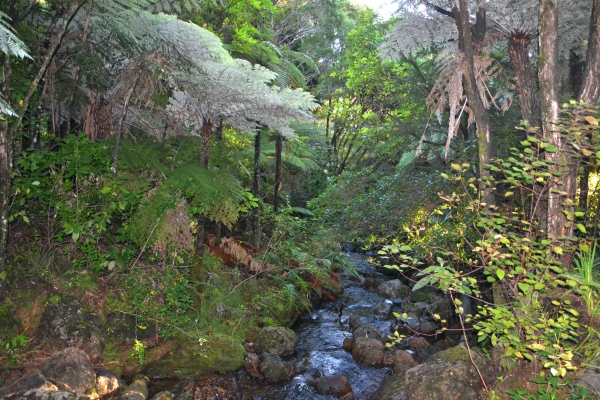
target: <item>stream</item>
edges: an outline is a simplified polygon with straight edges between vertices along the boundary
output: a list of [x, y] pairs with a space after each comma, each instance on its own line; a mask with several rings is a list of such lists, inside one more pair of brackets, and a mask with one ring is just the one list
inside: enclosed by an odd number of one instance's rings
[[[299, 339], [294, 360], [296, 375], [291, 381], [273, 385], [252, 385], [243, 387], [243, 398], [259, 400], [323, 400], [336, 399], [337, 397], [317, 394], [306, 382], [310, 377], [341, 375], [347, 376], [357, 400], [368, 400], [378, 388], [384, 378], [392, 373], [389, 368], [376, 368], [359, 364], [354, 361], [351, 353], [342, 348], [344, 339], [352, 337], [349, 325], [350, 318], [354, 317], [365, 323], [375, 326], [382, 332], [389, 332], [391, 321], [378, 319], [375, 309], [390, 309], [391, 303], [365, 289], [357, 278], [344, 271], [342, 275], [344, 284], [344, 294], [336, 301], [323, 304], [310, 315], [300, 318], [293, 328]], [[347, 255], [349, 261], [356, 269], [362, 277], [373, 278], [386, 278], [383, 274], [377, 271], [368, 261], [366, 255], [352, 253]]]

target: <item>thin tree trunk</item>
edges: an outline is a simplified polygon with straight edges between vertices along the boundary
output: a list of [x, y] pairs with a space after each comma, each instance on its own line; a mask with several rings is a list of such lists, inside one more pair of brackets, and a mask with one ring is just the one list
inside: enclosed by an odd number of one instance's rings
[[[76, 68], [75, 77], [71, 95], [70, 95], [67, 107], [67, 128], [66, 135], [70, 134], [71, 126], [71, 121], [74, 102], [80, 77], [81, 70], [81, 66], [79, 63]], [[88, 0], [88, 7], [86, 15], [86, 19], [82, 36], [82, 46], [87, 42], [87, 37], [89, 29], [89, 24], [91, 16], [91, 12], [93, 7], [93, 0]]]
[[589, 178], [591, 172], [591, 168], [588, 163], [590, 159], [588, 159], [585, 166], [584, 164], [582, 175], [580, 176], [579, 187], [579, 208], [584, 212], [586, 212], [588, 208]]
[[[260, 199], [260, 164], [261, 142], [261, 128], [259, 125], [255, 138], [255, 144], [254, 165], [253, 188], [253, 193], [254, 197]], [[253, 210], [253, 229], [254, 227], [253, 235], [253, 240], [255, 248], [259, 248], [261, 235], [262, 234], [260, 224], [260, 203], [259, 206]]]
[[590, 32], [584, 77], [580, 99], [591, 105], [596, 105], [600, 96], [600, 81], [599, 77], [600, 73], [600, 0], [594, 0], [591, 19]]
[[[10, 195], [11, 185], [10, 179], [12, 171], [12, 138], [9, 131], [8, 120], [0, 121], [0, 273], [4, 272], [7, 264], [7, 249], [9, 230]], [[11, 72], [10, 63], [10, 54], [3, 54], [3, 64], [2, 79], [0, 91], [6, 100], [10, 99]], [[0, 279], [0, 289], [3, 288], [3, 280]]]
[[119, 154], [123, 128], [124, 120], [126, 116], [131, 97], [140, 79], [140, 74], [135, 79], [135, 80], [131, 88], [127, 92], [124, 101], [123, 109], [119, 121], [116, 136], [116, 140], [115, 147], [113, 155], [113, 164], [112, 169], [114, 174], [117, 174], [118, 162], [118, 158]]
[[23, 100], [23, 104], [18, 114], [17, 120], [9, 131], [9, 138], [13, 137], [19, 128], [27, 110], [29, 102], [40, 81], [46, 72], [50, 63], [54, 56], [56, 51], [60, 45], [62, 40], [66, 33], [68, 26], [75, 15], [86, 0], [80, 0], [71, 6], [63, 20], [63, 24], [55, 37], [39, 70], [32, 82], [29, 90]]
[[[474, 66], [474, 48], [471, 33], [471, 26], [469, 21], [468, 0], [459, 0], [459, 7], [453, 7], [453, 14], [456, 21], [459, 33], [459, 47], [463, 53], [465, 58], [465, 65], [463, 68], [465, 88], [469, 104], [474, 114], [477, 129], [478, 139], [480, 189], [482, 202], [489, 206], [495, 203], [490, 180], [491, 176], [489, 169], [484, 165], [489, 164], [491, 157], [491, 129], [489, 115], [479, 94], [476, 82]], [[479, 9], [477, 13], [477, 26], [485, 26], [485, 13], [484, 9]], [[481, 28], [476, 29], [479, 41], [483, 40]]]
[[572, 235], [573, 229], [572, 222], [568, 220], [563, 211], [573, 212], [576, 174], [572, 172], [572, 161], [567, 151], [565, 142], [557, 125], [559, 116], [558, 67], [558, 0], [540, 0], [539, 31], [539, 44], [540, 54], [538, 63], [541, 100], [541, 114], [542, 130], [545, 138], [556, 147], [557, 151], [553, 153], [547, 152], [547, 159], [554, 164], [554, 170], [562, 175], [558, 177], [553, 177], [553, 182], [548, 195], [548, 217], [547, 231], [548, 237], [556, 239]]
[[273, 203], [274, 207], [274, 213], [277, 214], [279, 210], [279, 194], [281, 183], [282, 154], [282, 143], [283, 139], [282, 139], [281, 135], [277, 135], [275, 141], [276, 158], [275, 161], [275, 174], [274, 197]]
[[[197, 310], [200, 310], [202, 305], [202, 285], [204, 281], [205, 270], [204, 263], [204, 252], [206, 224], [206, 218], [202, 213], [198, 218], [198, 222], [194, 248], [195, 252], [195, 256], [192, 263], [192, 267], [190, 273], [190, 278], [193, 283], [193, 289], [192, 298]], [[200, 163], [203, 168], [208, 168], [209, 164], [210, 148], [210, 142], [213, 124], [209, 119], [204, 119], [201, 131], [201, 144]]]
[[511, 63], [514, 73], [522, 118], [523, 120], [528, 122], [529, 126], [535, 127], [539, 125], [539, 115], [537, 98], [532, 70], [530, 62], [528, 47], [532, 38], [528, 34], [520, 32], [513, 32], [509, 39], [509, 52]]

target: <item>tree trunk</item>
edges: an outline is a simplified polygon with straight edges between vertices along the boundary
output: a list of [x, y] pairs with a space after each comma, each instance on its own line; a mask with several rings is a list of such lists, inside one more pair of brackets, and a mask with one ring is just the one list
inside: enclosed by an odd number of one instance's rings
[[283, 139], [282, 139], [281, 135], [277, 135], [275, 141], [276, 158], [275, 161], [275, 174], [274, 197], [273, 203], [274, 207], [274, 213], [277, 214], [279, 210], [279, 194], [281, 183], [282, 154], [282, 143]]
[[600, 82], [599, 78], [600, 72], [600, 0], [594, 0], [591, 19], [589, 40], [588, 41], [588, 49], [582, 89], [579, 98], [590, 105], [596, 105], [600, 96]]
[[[9, 230], [8, 221], [10, 209], [10, 179], [12, 171], [12, 139], [8, 124], [8, 120], [0, 121], [0, 274], [4, 271], [7, 264], [7, 247]], [[11, 75], [10, 66], [10, 54], [3, 54], [3, 71], [0, 91], [6, 100], [10, 99], [10, 79]], [[3, 288], [3, 280], [0, 280], [0, 288]]]
[[204, 119], [202, 128], [201, 133], [201, 152], [200, 156], [201, 166], [207, 169], [209, 165], [210, 147], [210, 141], [212, 134], [212, 130], [213, 124], [209, 119]]
[[514, 74], [521, 113], [523, 120], [528, 122], [529, 126], [535, 127], [539, 125], [539, 115], [537, 97], [532, 70], [530, 62], [528, 47], [532, 38], [528, 34], [520, 32], [513, 32], [509, 39], [509, 54]]
[[558, 47], [558, 0], [540, 0], [539, 29], [539, 76], [541, 100], [541, 116], [542, 130], [545, 138], [556, 147], [557, 153], [546, 152], [547, 159], [553, 163], [555, 172], [559, 173], [561, 177], [553, 177], [548, 196], [547, 233], [549, 238], [557, 239], [563, 237], [572, 235], [573, 226], [563, 211], [573, 212], [576, 184], [576, 171], [572, 165], [572, 160], [566, 148], [566, 144], [557, 125], [559, 116]]
[[[260, 171], [261, 135], [261, 128], [259, 125], [255, 138], [255, 144], [254, 165], [253, 188], [253, 193], [254, 197], [260, 199]], [[258, 207], [254, 209], [253, 214], [253, 229], [254, 227], [253, 235], [253, 243], [256, 248], [259, 248], [260, 244], [261, 233], [260, 220], [260, 202]]]
[[124, 101], [123, 109], [120, 117], [116, 134], [116, 140], [115, 147], [113, 155], [113, 164], [112, 168], [114, 174], [117, 174], [118, 162], [118, 158], [122, 136], [124, 122], [127, 112], [131, 97], [139, 81], [140, 75], [138, 75], [135, 80], [131, 88], [127, 92]]
[[[465, 57], [463, 69], [465, 89], [470, 106], [475, 118], [478, 136], [479, 168], [481, 201], [488, 206], [494, 204], [494, 198], [490, 180], [491, 176], [489, 169], [484, 165], [489, 164], [491, 157], [491, 132], [489, 115], [479, 94], [476, 82], [474, 64], [474, 49], [471, 31], [471, 25], [469, 21], [468, 0], [458, 0], [459, 7], [453, 7], [453, 13], [457, 26], [459, 34], [459, 46]], [[479, 41], [483, 40], [482, 27], [485, 27], [485, 10], [480, 8], [477, 13], [477, 23], [478, 29], [476, 29]]]
[[589, 181], [589, 176], [591, 172], [591, 168], [589, 164], [589, 157], [584, 165], [582, 173], [580, 177], [579, 186], [579, 207], [583, 212], [587, 212], [588, 206]]

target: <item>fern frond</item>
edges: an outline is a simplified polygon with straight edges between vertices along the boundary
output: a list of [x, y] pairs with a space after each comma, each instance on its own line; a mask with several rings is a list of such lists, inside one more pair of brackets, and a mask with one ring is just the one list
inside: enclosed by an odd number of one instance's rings
[[15, 34], [12, 28], [9, 23], [10, 19], [8, 16], [0, 11], [0, 50], [5, 54], [13, 55], [19, 58], [31, 58], [27, 51], [27, 47]]

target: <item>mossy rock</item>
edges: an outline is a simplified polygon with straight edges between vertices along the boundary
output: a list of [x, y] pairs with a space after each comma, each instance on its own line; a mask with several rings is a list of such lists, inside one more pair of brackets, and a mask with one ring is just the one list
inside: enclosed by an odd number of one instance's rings
[[449, 400], [479, 400], [484, 387], [478, 373], [471, 361], [471, 357], [478, 367], [479, 371], [486, 380], [488, 385], [492, 383], [495, 375], [493, 365], [486, 359], [474, 351], [470, 355], [468, 349], [460, 345], [437, 353], [430, 357], [427, 362], [406, 371], [404, 391], [409, 399], [430, 400], [442, 399]]
[[410, 301], [414, 303], [427, 302], [428, 302], [436, 295], [437, 291], [435, 288], [428, 287], [424, 287], [422, 288], [411, 292], [410, 297]]
[[234, 371], [240, 368], [244, 365], [244, 360], [246, 352], [242, 344], [236, 339], [227, 336], [217, 335], [205, 337], [207, 341], [205, 344], [193, 343], [184, 343], [179, 347], [157, 361], [152, 363], [146, 368], [145, 373], [150, 379], [180, 379], [193, 377], [212, 372], [224, 373]]
[[400, 375], [395, 375], [386, 377], [383, 381], [379, 388], [371, 398], [371, 400], [408, 400], [408, 398], [404, 392], [405, 383], [404, 374]]

